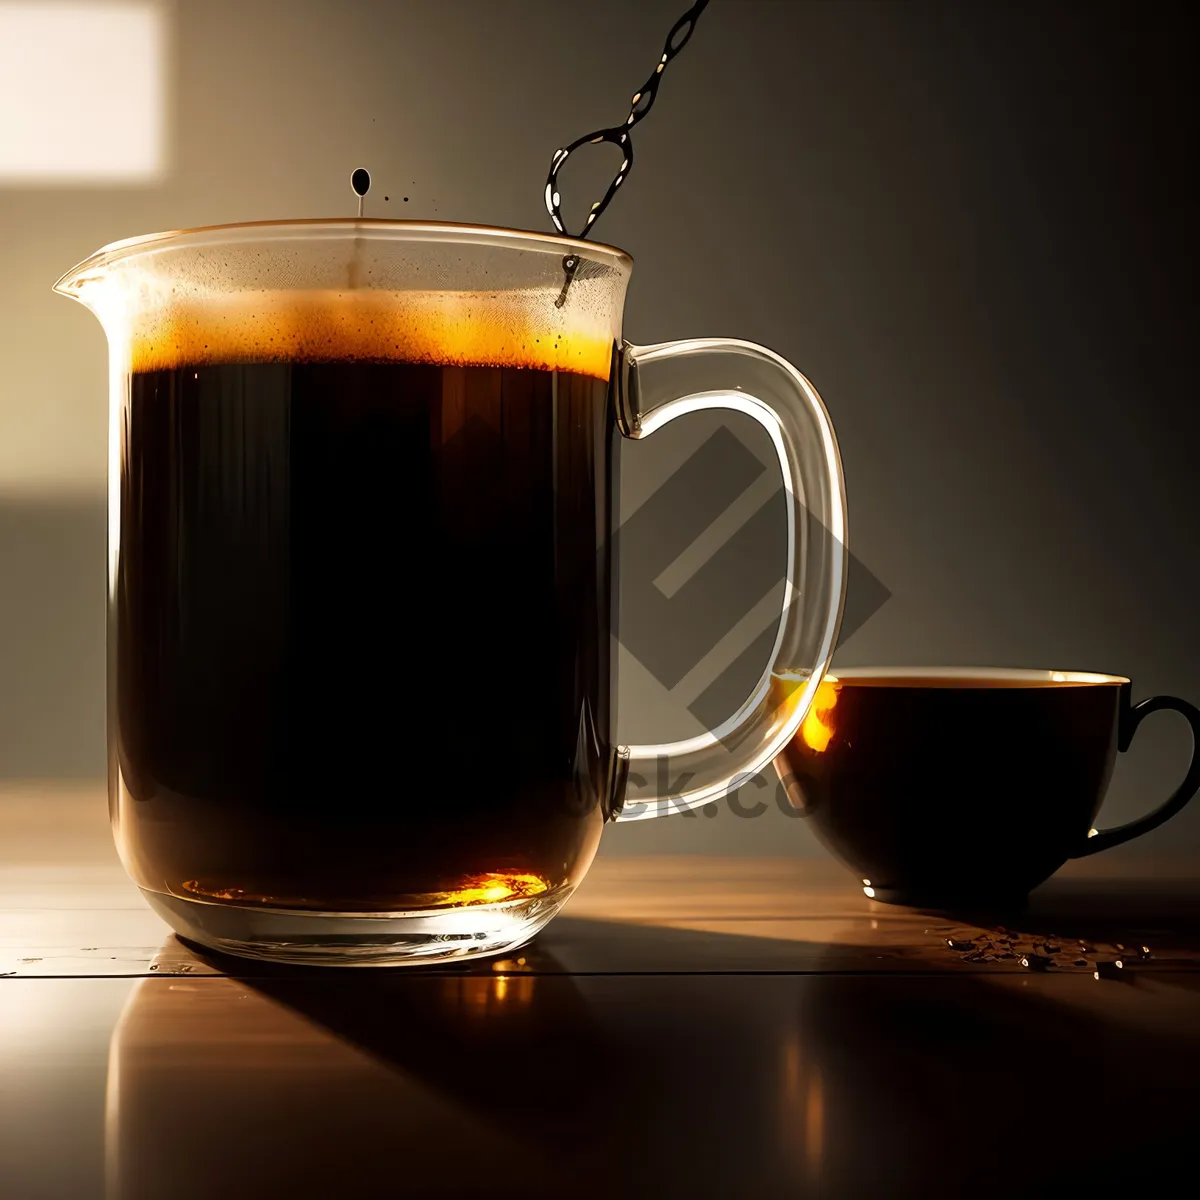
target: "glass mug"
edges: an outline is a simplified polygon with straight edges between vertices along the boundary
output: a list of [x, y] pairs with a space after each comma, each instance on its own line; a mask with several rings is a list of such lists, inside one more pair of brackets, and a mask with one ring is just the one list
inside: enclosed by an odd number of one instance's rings
[[[180, 934], [219, 951], [304, 964], [404, 964], [507, 951], [529, 939], [560, 909], [590, 867], [605, 821], [655, 816], [703, 804], [771, 761], [794, 734], [828, 665], [838, 631], [845, 580], [845, 500], [837, 443], [821, 399], [798, 371], [773, 352], [746, 342], [701, 339], [641, 347], [621, 343], [621, 316], [632, 260], [621, 250], [584, 241], [475, 226], [357, 219], [254, 223], [155, 235], [110, 244], [61, 278], [55, 290], [84, 303], [104, 325], [110, 353], [108, 651], [109, 805], [122, 862], [153, 908]], [[621, 441], [646, 437], [678, 416], [717, 408], [754, 417], [771, 435], [789, 498], [784, 609], [771, 660], [753, 693], [721, 727], [679, 743], [620, 747], [614, 739], [615, 567], [611, 557]], [[688, 786], [673, 797], [653, 793], [663, 758]], [[796, 681], [786, 705], [772, 697], [771, 675]]]

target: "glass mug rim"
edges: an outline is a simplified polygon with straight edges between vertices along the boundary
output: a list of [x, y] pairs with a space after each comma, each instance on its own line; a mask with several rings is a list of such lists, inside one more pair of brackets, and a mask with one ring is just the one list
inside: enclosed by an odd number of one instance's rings
[[627, 278], [635, 262], [628, 252], [609, 244], [526, 230], [472, 223], [423, 221], [406, 219], [329, 217], [325, 218], [266, 220], [217, 224], [134, 236], [107, 243], [60, 277], [52, 287], [55, 292], [68, 296], [94, 270], [107, 268], [123, 260], [165, 248], [198, 248], [250, 240], [273, 241], [300, 235], [310, 241], [326, 236], [331, 238], [344, 237], [347, 233], [366, 234], [380, 240], [474, 244], [487, 243], [548, 254], [575, 254], [588, 259], [605, 262]]
[[822, 681], [829, 684], [848, 683], [870, 684], [876, 682], [882, 685], [911, 682], [914, 687], [935, 688], [942, 684], [955, 684], [957, 690], [985, 690], [997, 684], [1006, 685], [1006, 690], [1019, 690], [1022, 684], [1037, 687], [1056, 684], [1067, 686], [1119, 686], [1131, 683], [1131, 678], [1115, 674], [1070, 670], [977, 666], [863, 666], [844, 668], [830, 667]]

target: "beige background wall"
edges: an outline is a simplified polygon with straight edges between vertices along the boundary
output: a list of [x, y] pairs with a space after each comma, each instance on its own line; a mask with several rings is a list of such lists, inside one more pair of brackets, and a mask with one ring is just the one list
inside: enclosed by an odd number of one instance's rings
[[[1195, 97], [1184, 87], [1183, 34], [1173, 7], [1088, 5], [715, 0], [636, 137], [637, 165], [598, 233], [636, 256], [625, 334], [636, 342], [715, 333], [763, 341], [795, 361], [824, 393], [843, 443], [855, 553], [892, 596], [843, 646], [838, 662], [924, 661], [1093, 668], [1132, 674], [1138, 691], [1200, 696], [1197, 433], [1193, 371], [1195, 246], [1181, 149], [1195, 142]], [[165, 165], [157, 180], [116, 184], [0, 180], [0, 780], [100, 778], [103, 771], [105, 345], [92, 317], [49, 292], [57, 275], [104, 242], [150, 230], [245, 219], [350, 214], [349, 170], [366, 164], [376, 179], [367, 211], [548, 229], [540, 194], [550, 151], [583, 131], [619, 120], [684, 0], [623, 0], [589, 5], [537, 0], [180, 0], [166, 7]], [[754, 821], [719, 816], [613, 830], [611, 848], [816, 853], [803, 824], [772, 812]], [[1184, 735], [1163, 719], [1119, 773], [1106, 817], [1126, 819], [1158, 798], [1181, 770]], [[622, 681], [622, 736], [645, 741], [689, 731], [688, 695], [668, 695], [626, 657]], [[641, 446], [625, 458], [626, 511], [634, 511], [712, 430], [699, 426]], [[1200, 808], [1153, 839], [1166, 852], [1196, 853]]]

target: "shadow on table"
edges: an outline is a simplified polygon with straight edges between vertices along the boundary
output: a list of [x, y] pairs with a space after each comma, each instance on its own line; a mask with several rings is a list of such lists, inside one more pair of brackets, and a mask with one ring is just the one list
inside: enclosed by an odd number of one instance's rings
[[[230, 976], [145, 980], [139, 985], [114, 1036], [109, 1067], [109, 1200], [204, 1196], [641, 1196], [1001, 1196], [1043, 1194], [1114, 1178], [1146, 1186], [1181, 1164], [1197, 1116], [1200, 1033], [1195, 977], [1176, 973], [1110, 983], [1077, 976], [852, 974], [565, 974], [560, 957], [535, 945], [514, 959], [456, 970], [344, 972], [254, 968], [220, 959]], [[821, 959], [821, 947], [805, 944], [573, 920], [578, 937], [640, 938], [639, 953], [667, 962], [696, 959], [718, 947], [727, 961], [799, 954]], [[845, 948], [825, 947], [836, 963]]]
[[[1092, 1189], [1167, 1187], [1191, 1173], [1200, 1091], [1200, 889], [1194, 881], [1162, 883], [1053, 879], [1019, 911], [925, 912], [929, 921], [948, 920], [969, 931], [1007, 932], [1023, 942], [1062, 948], [1047, 973], [949, 973], [935, 980], [917, 975], [861, 977], [830, 972], [801, 994], [799, 1027], [821, 1085], [822, 1127], [828, 1131], [817, 1194], [854, 1196], [877, 1192], [892, 1195], [1050, 1196]], [[1127, 965], [1118, 977], [1095, 979], [1092, 968], [1120, 956]]]
[[952, 921], [964, 927], [975, 926], [982, 931], [1002, 931], [1024, 935], [1024, 940], [1061, 945], [1065, 962], [1080, 946], [1106, 948], [1114, 958], [1120, 950], [1130, 951], [1125, 957], [1157, 966], [1181, 965], [1200, 966], [1200, 882], [1178, 880], [1159, 886], [1141, 882], [1054, 879], [1033, 892], [1026, 907], [1016, 910], [921, 910], [930, 921]]
[[1200, 951], [1200, 881], [1168, 881], [1157, 887], [1141, 882], [1102, 882], [1085, 880], [1055, 879], [1031, 895], [1026, 919], [1048, 931], [1088, 939], [1133, 944], [1140, 937], [1158, 942], [1167, 954], [1173, 949]]
[[809, 1087], [817, 1087], [822, 1137], [813, 1176], [831, 1196], [1043, 1196], [1163, 1187], [1193, 1171], [1194, 1129], [1200, 1110], [1200, 979], [1179, 973], [1097, 981], [1090, 976], [948, 975], [942, 978], [825, 976], [798, 997], [798, 1043], [808, 1050]]

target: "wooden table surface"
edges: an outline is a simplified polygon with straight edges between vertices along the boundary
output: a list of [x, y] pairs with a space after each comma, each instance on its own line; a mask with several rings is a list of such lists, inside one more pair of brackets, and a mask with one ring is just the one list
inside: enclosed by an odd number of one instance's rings
[[153, 1200], [389, 1196], [1011, 1197], [1126, 1184], [1166, 1193], [1172, 1170], [1190, 1178], [1200, 1095], [1200, 880], [1127, 859], [1079, 864], [1037, 892], [1027, 912], [1004, 921], [893, 908], [867, 899], [844, 869], [827, 860], [602, 856], [565, 913], [520, 955], [463, 968], [340, 972], [288, 969], [201, 955], [178, 941], [148, 909], [115, 860], [97, 790], [18, 790], [0, 790], [0, 1196], [5, 1200]]

